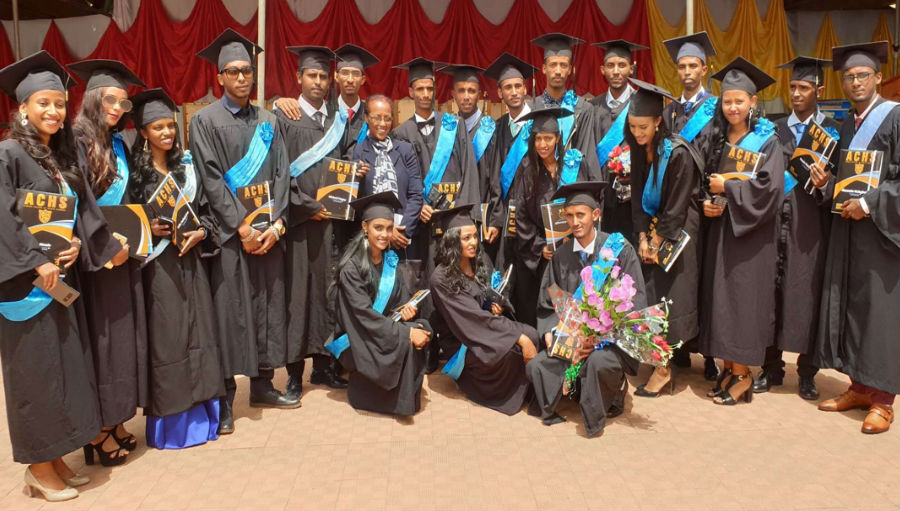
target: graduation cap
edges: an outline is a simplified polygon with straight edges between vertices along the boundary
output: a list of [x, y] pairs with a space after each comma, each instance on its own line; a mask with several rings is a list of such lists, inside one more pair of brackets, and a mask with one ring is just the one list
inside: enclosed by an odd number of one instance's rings
[[135, 124], [141, 127], [161, 119], [173, 119], [177, 110], [177, 106], [174, 100], [161, 88], [156, 88], [143, 91], [132, 97], [131, 100], [134, 106]]
[[824, 73], [823, 68], [831, 66], [831, 61], [827, 60], [804, 56], [799, 56], [788, 62], [776, 67], [780, 69], [792, 69], [790, 80], [800, 80], [813, 83], [818, 86], [824, 84]]
[[386, 191], [360, 198], [350, 202], [350, 206], [355, 210], [358, 219], [362, 221], [370, 221], [376, 219], [394, 220], [394, 211], [401, 209], [402, 205], [394, 192], [390, 191]]
[[572, 183], [561, 187], [553, 194], [551, 200], [554, 201], [564, 197], [566, 206], [581, 205], [585, 205], [595, 209], [599, 209], [602, 202], [601, 192], [609, 184], [604, 181], [584, 181]]
[[880, 69], [880, 63], [886, 63], [888, 53], [889, 45], [888, 41], [872, 42], [832, 47], [832, 58], [835, 68], [841, 71], [846, 71], [854, 67], [863, 66], [873, 68], [877, 73]]
[[661, 117], [664, 107], [664, 97], [674, 101], [677, 100], [669, 91], [653, 84], [636, 79], [630, 78], [630, 82], [637, 87], [636, 92], [632, 94], [629, 109], [629, 115], [637, 117]]
[[610, 57], [614, 56], [624, 58], [631, 62], [635, 61], [631, 52], [650, 49], [648, 47], [620, 39], [608, 41], [595, 43], [591, 44], [593, 46], [601, 48], [605, 50], [605, 54], [603, 58], [604, 62]]
[[380, 62], [380, 60], [371, 53], [363, 48], [352, 44], [345, 44], [333, 52], [340, 59], [337, 64], [337, 70], [347, 67], [356, 68], [362, 71]]
[[466, 64], [450, 64], [439, 69], [439, 72], [452, 75], [454, 84], [460, 82], [470, 82], [479, 83], [478, 74], [484, 72], [484, 69], [479, 67]]
[[716, 56], [716, 52], [706, 31], [704, 31], [684, 36], [670, 39], [662, 41], [676, 65], [682, 57], [694, 57], [698, 58], [706, 65], [708, 57]]
[[774, 83], [776, 80], [759, 68], [742, 57], [737, 57], [712, 77], [712, 78], [722, 82], [722, 92], [729, 90], [742, 90], [752, 95]]
[[228, 63], [238, 61], [246, 61], [253, 65], [255, 56], [263, 52], [262, 48], [232, 29], [229, 28], [224, 31], [211, 43], [196, 55], [216, 65], [218, 71], [222, 71]]
[[548, 33], [531, 40], [531, 43], [544, 48], [544, 60], [550, 57], [557, 56], [562, 56], [572, 58], [573, 54], [572, 47], [585, 42], [584, 40], [562, 33]]
[[418, 57], [405, 63], [392, 67], [395, 69], [407, 69], [409, 72], [409, 83], [411, 86], [413, 82], [417, 80], [427, 78], [434, 79], [434, 68], [441, 64], [422, 57]]
[[7, 66], [0, 70], [0, 89], [20, 104], [26, 102], [31, 95], [42, 90], [53, 90], [63, 92], [75, 85], [75, 81], [67, 72], [64, 67], [47, 52], [42, 50]]
[[299, 57], [299, 70], [310, 69], [314, 69], [326, 72], [330, 72], [330, 62], [335, 59], [335, 53], [329, 48], [322, 46], [289, 46], [285, 48]]
[[533, 110], [518, 119], [521, 122], [532, 120], [533, 124], [531, 130], [532, 133], [558, 133], [559, 131], [557, 119], [574, 114], [572, 111], [561, 107], [549, 107], [545, 108]]
[[505, 80], [511, 78], [527, 78], [532, 77], [537, 70], [537, 68], [509, 53], [503, 53], [484, 71], [484, 75], [497, 81], [498, 85]]
[[91, 59], [69, 64], [67, 67], [83, 80], [87, 81], [86, 90], [91, 90], [103, 87], [115, 87], [125, 90], [130, 85], [142, 87], [147, 85], [122, 62], [114, 60], [98, 59]]
[[445, 234], [450, 229], [457, 227], [474, 226], [474, 222], [471, 216], [471, 211], [476, 204], [467, 204], [444, 210], [436, 210], [432, 215], [432, 221], [437, 223]]

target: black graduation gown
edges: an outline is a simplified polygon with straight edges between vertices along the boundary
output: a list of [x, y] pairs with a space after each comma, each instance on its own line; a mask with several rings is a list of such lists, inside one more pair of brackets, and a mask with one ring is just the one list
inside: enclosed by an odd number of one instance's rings
[[[140, 262], [130, 257], [123, 265], [112, 268], [83, 273], [82, 293], [88, 320], [103, 426], [108, 427], [124, 423], [136, 414], [136, 408], [146, 406], [149, 392], [147, 363], [148, 355], [146, 312]], [[82, 146], [78, 152], [80, 167], [87, 170], [86, 151]], [[130, 203], [129, 184], [120, 204]]]
[[[799, 183], [785, 198], [778, 219], [779, 272], [777, 283], [777, 314], [775, 344], [779, 349], [803, 354], [810, 353], [814, 344], [828, 236], [831, 221], [830, 204], [820, 204], [814, 196], [804, 191], [804, 183]], [[789, 127], [786, 117], [775, 121], [776, 131], [783, 148], [785, 165], [789, 165], [790, 158], [797, 145], [795, 135]], [[840, 128], [838, 123], [826, 116], [823, 122], [824, 127]]]
[[[641, 265], [646, 286], [646, 293], [649, 303], [657, 303], [664, 297], [673, 301], [669, 308], [669, 324], [668, 339], [672, 345], [679, 341], [689, 341], [699, 334], [698, 294], [699, 286], [701, 239], [699, 197], [700, 173], [693, 157], [685, 146], [677, 145], [673, 148], [663, 180], [660, 204], [657, 214], [658, 222], [656, 226], [657, 234], [665, 239], [674, 240], [684, 231], [692, 238], [667, 274], [658, 264]], [[634, 169], [632, 180], [632, 202], [635, 230], [639, 232], [648, 232], [652, 218], [643, 210], [642, 199], [643, 190], [649, 178], [649, 172], [645, 169]]]
[[[637, 239], [631, 213], [632, 209], [631, 201], [625, 202], [619, 202], [612, 187], [614, 176], [606, 163], [601, 170], [601, 178], [611, 184], [604, 193], [604, 204], [601, 223], [603, 232], [618, 232], [624, 235], [631, 244], [637, 244]], [[592, 99], [591, 103], [598, 109], [598, 130], [605, 135], [609, 130], [620, 114], [630, 102], [630, 98], [614, 109], [610, 109], [606, 102], [608, 92]], [[623, 139], [622, 146], [626, 145]], [[635, 194], [632, 190], [632, 199]], [[634, 181], [633, 174], [630, 179]]]
[[[143, 286], [145, 297], [149, 351], [149, 399], [144, 411], [149, 415], [164, 417], [184, 412], [199, 403], [224, 395], [225, 391], [220, 361], [219, 339], [209, 278], [201, 256], [210, 257], [218, 253], [214, 240], [216, 226], [199, 182], [197, 193], [192, 205], [207, 233], [207, 238], [199, 243], [183, 256], [179, 257], [177, 248], [171, 244], [158, 256], [143, 267]], [[132, 200], [137, 203], [147, 202], [158, 185], [161, 176], [156, 180], [144, 182], [141, 190], [136, 190]], [[184, 175], [174, 174], [179, 186], [184, 186]], [[154, 246], [163, 240], [154, 237]]]
[[347, 128], [347, 136], [344, 154], [349, 155], [353, 154], [353, 149], [354, 149], [361, 130], [366, 123], [366, 102], [363, 100], [359, 100], [359, 110], [354, 112], [353, 118], [349, 122]]
[[[389, 318], [394, 309], [402, 305], [410, 298], [403, 281], [403, 272], [397, 271], [392, 293], [382, 314], [374, 310], [373, 305], [378, 291], [377, 286], [367, 281], [357, 263], [352, 261], [341, 269], [337, 287], [337, 331], [348, 334], [350, 346], [341, 356], [342, 365], [350, 369], [348, 399], [354, 408], [389, 414], [410, 416], [419, 411], [421, 392], [425, 368], [425, 350], [415, 350], [409, 339], [410, 329], [416, 327], [415, 322], [394, 322]], [[380, 277], [384, 264], [373, 265], [376, 276]]]
[[[0, 362], [2, 366], [7, 420], [14, 461], [26, 464], [48, 462], [75, 450], [86, 444], [100, 432], [101, 419], [83, 299], [79, 298], [68, 309], [54, 300], [33, 318], [23, 322], [13, 322], [0, 315]], [[16, 188], [61, 193], [58, 184], [47, 176], [47, 172], [14, 140], [4, 140], [0, 145], [0, 257], [0, 302], [15, 301], [23, 298], [31, 291], [35, 268], [48, 261], [35, 240], [16, 215]], [[79, 197], [75, 233], [83, 244], [78, 263], [66, 271], [66, 283], [79, 290], [79, 272], [97, 270], [118, 252], [117, 244], [106, 229], [104, 220], [84, 178], [82, 185], [87, 191]]]
[[222, 176], [246, 154], [258, 123], [267, 122], [272, 124], [274, 135], [269, 152], [254, 182], [270, 181], [271, 194], [275, 204], [273, 218], [286, 218], [289, 192], [289, 166], [277, 120], [273, 114], [252, 105], [234, 115], [227, 109], [221, 99], [197, 112], [190, 123], [190, 141], [194, 164], [217, 225], [217, 242], [221, 254], [211, 260], [210, 279], [220, 343], [223, 376], [227, 378], [240, 374], [256, 377], [260, 368], [277, 368], [285, 365], [287, 353], [284, 260], [284, 243], [278, 241], [266, 255], [251, 255], [244, 252], [237, 231], [247, 213], [226, 185]]
[[[584, 158], [581, 165], [584, 170], [586, 179], [593, 181], [602, 179], [601, 171], [596, 154], [596, 145], [602, 137], [598, 131], [602, 123], [599, 122], [597, 109], [590, 103], [582, 97], [578, 97], [574, 111], [575, 120], [574, 127], [575, 132], [571, 136], [571, 140], [567, 147], [579, 149]], [[536, 110], [550, 106], [544, 100], [543, 94], [536, 96], [533, 102], [532, 110]]]
[[509, 113], [506, 113], [496, 121], [496, 130], [490, 144], [487, 149], [480, 165], [487, 165], [490, 173], [488, 199], [490, 206], [489, 226], [498, 228], [500, 237], [492, 249], [494, 253], [493, 264], [499, 268], [504, 268], [512, 262], [514, 246], [512, 242], [514, 238], [506, 236], [506, 218], [510, 195], [503, 199], [500, 171], [515, 140], [509, 128], [510, 120]]
[[[465, 288], [456, 294], [451, 291], [447, 276], [447, 267], [439, 265], [430, 277], [430, 288], [435, 307], [458, 340], [467, 347], [465, 366], [456, 383], [467, 398], [477, 403], [512, 416], [520, 410], [528, 396], [529, 384], [525, 374], [525, 363], [516, 341], [524, 334], [534, 342], [538, 342], [537, 333], [533, 327], [514, 321], [505, 315], [497, 316], [482, 308], [484, 293], [480, 284], [473, 279], [469, 279]], [[510, 305], [504, 302], [503, 307], [509, 311]]]
[[[612, 411], [623, 411], [627, 385], [624, 374], [636, 375], [640, 363], [614, 345], [608, 348], [591, 353], [586, 360], [581, 372], [579, 402], [587, 435], [594, 436], [604, 429], [608, 413]], [[574, 293], [581, 282], [580, 271], [587, 265], [581, 262], [580, 253], [574, 251], [574, 243], [570, 237], [557, 251], [543, 274], [538, 300], [538, 331], [543, 342], [543, 336], [557, 326], [558, 320], [548, 290], [552, 285], [556, 285], [565, 292]], [[548, 351], [543, 351], [526, 366], [526, 372], [534, 388], [534, 397], [529, 406], [529, 413], [545, 419], [553, 415], [562, 396], [566, 369], [571, 366], [571, 362], [548, 356]], [[638, 292], [632, 300], [636, 311], [647, 306], [647, 302], [639, 259], [634, 248], [626, 242], [616, 261], [623, 271], [633, 277]], [[593, 264], [602, 245], [610, 235], [598, 230], [592, 255], [588, 260], [588, 264]]]
[[[720, 218], [707, 218], [708, 227], [704, 241], [704, 254], [701, 284], [700, 350], [702, 354], [747, 365], [761, 365], [764, 361], [765, 348], [772, 343], [775, 332], [775, 286], [777, 253], [776, 232], [776, 219], [783, 200], [784, 158], [777, 138], [773, 133], [760, 150], [767, 155], [758, 171], [756, 179], [749, 181], [734, 180], [726, 181], [724, 194], [729, 204]], [[718, 164], [710, 162], [709, 168], [715, 168]]]
[[[309, 219], [323, 207], [315, 198], [325, 166], [319, 162], [297, 178], [291, 178], [289, 228], [286, 235], [287, 249], [286, 269], [288, 316], [288, 362], [298, 362], [311, 355], [329, 355], [323, 345], [333, 337], [335, 309], [327, 291], [334, 279], [338, 257], [338, 242], [335, 237], [345, 238], [342, 229], [347, 230], [351, 222], [324, 220], [318, 222]], [[275, 113], [286, 150], [288, 163], [292, 162], [322, 138], [333, 123], [336, 112], [329, 104], [324, 127], [306, 115], [297, 121], [289, 120], [280, 110]], [[342, 139], [328, 157], [341, 159], [348, 137], [346, 128]]]
[[[868, 149], [885, 151], [881, 181], [878, 188], [864, 195], [871, 216], [858, 221], [833, 216], [826, 259], [814, 362], [820, 367], [838, 369], [855, 381], [892, 394], [900, 394], [900, 366], [896, 363], [900, 356], [900, 227], [900, 129], [900, 108], [894, 107], [868, 145]], [[852, 117], [842, 125], [840, 147], [847, 148], [856, 132]], [[831, 198], [834, 181], [832, 177], [826, 196]]]

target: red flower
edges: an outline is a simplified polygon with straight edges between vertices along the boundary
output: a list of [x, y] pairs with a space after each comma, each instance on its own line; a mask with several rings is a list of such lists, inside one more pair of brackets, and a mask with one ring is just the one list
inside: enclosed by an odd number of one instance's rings
[[638, 310], [627, 315], [627, 318], [633, 320], [640, 319], [640, 312], [639, 314]]
[[662, 361], [662, 357], [659, 353], [654, 351], [655, 352], [651, 352], [651, 358], [652, 358], [657, 361]]

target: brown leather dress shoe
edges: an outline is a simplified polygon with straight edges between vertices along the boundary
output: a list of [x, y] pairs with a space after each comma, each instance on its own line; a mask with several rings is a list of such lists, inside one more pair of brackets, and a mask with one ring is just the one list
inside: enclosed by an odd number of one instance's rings
[[891, 405], [873, 404], [870, 408], [862, 426], [862, 432], [868, 434], [875, 434], [884, 432], [888, 430], [893, 420], [893, 410]]
[[871, 399], [869, 396], [848, 390], [838, 397], [819, 402], [818, 409], [824, 411], [844, 411], [854, 409], [864, 409], [872, 406]]

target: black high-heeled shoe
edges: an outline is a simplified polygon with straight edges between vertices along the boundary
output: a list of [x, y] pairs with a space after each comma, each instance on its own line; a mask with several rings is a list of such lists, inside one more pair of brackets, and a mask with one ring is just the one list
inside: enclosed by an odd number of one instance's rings
[[96, 444], [88, 444], [83, 447], [83, 451], [86, 465], [93, 465], [95, 461], [94, 455], [96, 450], [97, 456], [102, 466], [106, 467], [117, 466], [123, 464], [127, 460], [127, 456], [119, 456], [120, 452], [126, 449], [120, 445], [115, 451], [105, 451], [102, 447], [106, 440], [111, 436], [115, 439], [115, 436], [109, 431], [105, 431], [106, 434], [100, 442]]
[[[712, 401], [716, 404], [734, 406], [743, 396], [743, 400], [747, 403], [751, 403], [754, 393], [752, 389], [753, 385], [753, 378], [751, 373], [739, 375], [734, 375], [729, 382], [721, 396], [718, 396]], [[732, 388], [749, 379], [749, 384], [735, 396], [732, 392]]]
[[121, 438], [116, 435], [118, 425], [109, 431], [113, 437], [119, 445], [121, 447], [130, 452], [133, 452], [137, 447], [137, 440], [134, 435], [129, 433], [127, 437]]
[[725, 368], [720, 374], [716, 382], [716, 386], [707, 392], [706, 396], [710, 398], [721, 397], [724, 391], [722, 384], [728, 382], [732, 374], [732, 368]]
[[668, 387], [669, 395], [674, 395], [675, 381], [675, 366], [670, 363], [669, 370], [669, 380], [661, 387], [659, 391], [653, 392], [646, 390], [646, 384], [643, 384], [636, 388], [633, 394], [635, 396], [653, 398], [659, 397], [664, 389]]

